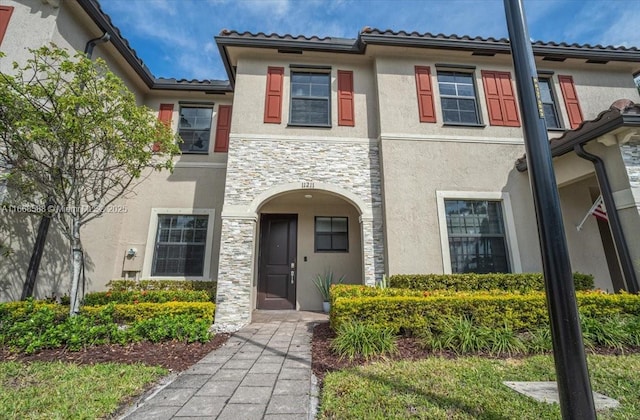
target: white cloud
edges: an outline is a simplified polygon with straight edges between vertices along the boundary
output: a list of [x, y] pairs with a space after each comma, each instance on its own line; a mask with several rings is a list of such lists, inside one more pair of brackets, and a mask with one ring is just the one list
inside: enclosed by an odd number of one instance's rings
[[640, 10], [636, 7], [633, 11], [626, 8], [623, 10], [618, 10], [618, 16], [613, 20], [610, 23], [607, 30], [602, 34], [602, 43], [605, 45], [611, 44], [611, 45], [631, 47], [640, 47], [640, 32], [637, 28], [640, 21]]
[[[213, 37], [223, 28], [244, 31], [313, 36], [355, 38], [364, 26], [386, 29], [490, 37], [507, 37], [507, 31], [503, 0], [392, 0], [306, 0], [179, 0], [105, 0], [102, 6], [149, 67], [157, 75], [181, 78], [227, 78]], [[640, 31], [636, 30], [640, 15], [640, 8], [622, 7], [629, 4], [623, 0], [524, 0], [531, 37], [537, 40], [620, 45], [640, 45]]]

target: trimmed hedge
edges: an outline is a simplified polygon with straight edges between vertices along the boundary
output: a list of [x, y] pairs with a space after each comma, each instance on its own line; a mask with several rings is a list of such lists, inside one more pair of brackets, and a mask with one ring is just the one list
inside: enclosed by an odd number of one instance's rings
[[58, 321], [64, 320], [69, 315], [69, 307], [55, 303], [40, 301], [26, 300], [28, 301], [19, 301], [3, 303], [0, 303], [0, 331], [5, 325], [5, 323], [27, 318], [32, 312], [45, 308], [51, 311], [54, 315], [53, 320]]
[[[165, 303], [149, 303], [127, 304], [112, 304], [114, 309], [113, 314], [114, 321], [118, 323], [130, 323], [153, 318], [160, 316], [169, 316], [188, 315], [196, 318], [206, 320], [210, 325], [213, 321], [215, 309], [215, 305], [210, 302], [169, 302]], [[84, 315], [94, 316], [102, 311], [105, 306], [83, 306], [80, 313]]]
[[182, 302], [210, 302], [210, 297], [209, 293], [203, 290], [198, 291], [192, 290], [153, 290], [151, 291], [144, 290], [140, 291], [118, 291], [96, 292], [86, 294], [84, 298], [83, 304], [89, 306], [106, 305], [110, 303], [123, 304], [152, 303], [163, 303], [175, 301]]
[[[500, 290], [524, 293], [535, 291], [544, 291], [544, 278], [542, 273], [493, 273], [485, 274], [466, 273], [462, 274], [425, 274], [393, 275], [388, 278], [390, 287], [425, 291], [440, 290], [467, 291], [481, 291]], [[594, 279], [592, 275], [579, 273], [573, 273], [575, 288], [582, 291], [594, 289]]]
[[[162, 303], [115, 304], [94, 306], [82, 306], [79, 314], [95, 317], [107, 310], [114, 310], [111, 314], [114, 322], [124, 324], [162, 316], [186, 315], [205, 320], [211, 324], [214, 318], [215, 304], [208, 302], [168, 302]], [[62, 321], [67, 318], [69, 310], [68, 306], [37, 301], [21, 301], [0, 304], [0, 331], [8, 323], [27, 319], [33, 313], [43, 309], [53, 312], [55, 322]]]
[[[391, 328], [397, 333], [404, 331], [415, 331], [430, 327], [436, 328], [452, 319], [462, 317], [470, 318], [474, 324], [494, 328], [500, 328], [507, 325], [515, 330], [531, 330], [548, 324], [545, 294], [538, 292], [525, 294], [509, 293], [501, 294], [482, 292], [433, 293], [427, 296], [384, 296], [386, 289], [371, 288], [368, 292], [356, 291], [370, 295], [365, 297], [337, 297], [332, 302], [330, 315], [331, 327], [336, 331], [343, 323], [360, 322], [383, 328]], [[619, 314], [640, 315], [640, 295], [622, 294], [613, 295], [596, 292], [577, 292], [580, 314], [598, 319]], [[344, 290], [335, 287], [331, 291], [346, 294]], [[375, 291], [380, 292], [378, 296], [372, 295]]]
[[110, 281], [107, 285], [112, 292], [139, 291], [183, 291], [187, 290], [196, 291], [206, 291], [210, 297], [210, 301], [215, 303], [217, 282], [213, 281], [178, 280], [133, 280], [115, 279]]

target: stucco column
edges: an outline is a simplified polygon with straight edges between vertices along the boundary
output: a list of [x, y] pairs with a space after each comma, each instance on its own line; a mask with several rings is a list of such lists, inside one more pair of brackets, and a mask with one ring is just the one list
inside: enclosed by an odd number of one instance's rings
[[625, 236], [633, 262], [636, 277], [640, 280], [640, 141], [632, 141], [620, 145], [620, 152], [624, 166], [628, 181], [628, 189], [619, 192], [614, 194], [622, 225], [625, 232]]
[[215, 318], [214, 327], [218, 332], [234, 332], [251, 322], [252, 304], [253, 255], [256, 224], [255, 218], [247, 218], [227, 217], [223, 216], [222, 222], [221, 241], [217, 289]]
[[640, 212], [640, 142], [630, 142], [620, 146], [621, 155], [624, 163], [630, 186], [631, 193], [636, 207]]
[[[604, 162], [620, 222], [637, 279], [640, 278], [640, 216], [638, 207], [639, 199], [638, 194], [640, 186], [640, 158], [639, 143], [635, 141], [629, 141], [618, 139], [618, 142], [606, 142], [599, 138], [598, 142], [591, 142], [584, 146], [587, 151], [600, 157]], [[608, 213], [612, 209], [607, 209]]]
[[368, 286], [375, 286], [382, 278], [384, 271], [384, 253], [382, 233], [382, 225], [380, 220], [373, 217], [361, 216], [360, 219], [362, 234], [363, 260], [363, 270], [364, 284]]

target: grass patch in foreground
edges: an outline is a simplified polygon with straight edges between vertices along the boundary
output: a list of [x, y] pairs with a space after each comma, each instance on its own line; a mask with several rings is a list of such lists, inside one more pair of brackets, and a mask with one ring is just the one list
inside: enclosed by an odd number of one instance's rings
[[[495, 360], [476, 357], [465, 357], [454, 359], [434, 357], [419, 361], [382, 362], [328, 374], [324, 380], [319, 419], [403, 419], [408, 418], [441, 419], [561, 419], [559, 406], [539, 402], [519, 394], [503, 385], [501, 381], [547, 381], [556, 380], [552, 356], [535, 356], [522, 359]], [[593, 390], [618, 400], [622, 404], [617, 410], [598, 412], [598, 419], [640, 419], [640, 355], [634, 354], [623, 356], [611, 356], [589, 355], [588, 360]]]
[[46, 419], [86, 419], [103, 418], [114, 412], [126, 398], [139, 394], [146, 386], [166, 373], [165, 369], [158, 367], [151, 367], [139, 364], [131, 365], [110, 363], [91, 365], [77, 365], [59, 362], [36, 362], [30, 363], [0, 362], [0, 418], [5, 419]]

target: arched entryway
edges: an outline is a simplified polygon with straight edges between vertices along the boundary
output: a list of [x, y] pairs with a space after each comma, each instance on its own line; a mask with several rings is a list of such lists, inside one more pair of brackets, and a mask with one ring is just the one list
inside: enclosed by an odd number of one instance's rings
[[361, 210], [351, 200], [336, 192], [314, 188], [276, 191], [269, 198], [265, 197], [259, 204], [254, 201], [258, 218], [254, 287], [255, 307], [259, 309], [277, 309], [322, 310], [322, 299], [313, 281], [316, 276], [332, 271], [335, 278], [345, 277], [345, 283], [364, 284], [363, 242]]

